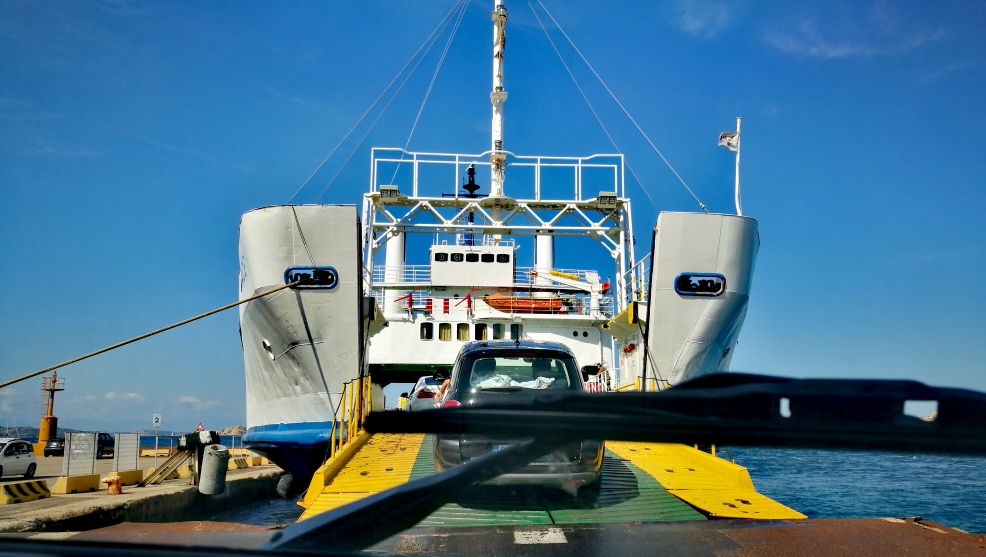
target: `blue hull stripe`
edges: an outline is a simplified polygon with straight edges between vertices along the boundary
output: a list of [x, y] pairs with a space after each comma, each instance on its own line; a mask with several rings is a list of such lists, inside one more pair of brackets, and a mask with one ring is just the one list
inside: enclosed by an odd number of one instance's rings
[[330, 440], [333, 421], [324, 422], [310, 422], [287, 424], [275, 424], [251, 427], [243, 438], [243, 444], [248, 445], [255, 445], [293, 447], [312, 447], [326, 444]]

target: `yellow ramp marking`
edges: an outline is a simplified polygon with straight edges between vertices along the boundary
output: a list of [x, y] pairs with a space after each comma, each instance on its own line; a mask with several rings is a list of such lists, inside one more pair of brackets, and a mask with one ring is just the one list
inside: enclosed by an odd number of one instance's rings
[[424, 438], [424, 434], [376, 434], [371, 437], [352, 457], [338, 473], [327, 483], [313, 503], [306, 509], [299, 520], [303, 520], [370, 495], [407, 482], [419, 450]]
[[784, 519], [798, 519], [806, 516], [756, 492], [748, 472], [745, 468], [685, 445], [623, 442], [607, 442], [606, 448], [635, 465], [654, 478], [669, 492], [711, 516], [725, 518]]

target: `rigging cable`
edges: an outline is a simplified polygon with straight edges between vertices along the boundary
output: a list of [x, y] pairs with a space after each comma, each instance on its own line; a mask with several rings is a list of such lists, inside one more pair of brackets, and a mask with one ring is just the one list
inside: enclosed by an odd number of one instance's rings
[[307, 185], [317, 173], [342, 145], [384, 96], [426, 45], [430, 42], [440, 28], [447, 26], [447, 22], [454, 12], [458, 4], [455, 5], [443, 18], [432, 32], [419, 47], [395, 76], [391, 81], [352, 127], [323, 160], [288, 201], [289, 205]]
[[[430, 82], [427, 88], [406, 142], [404, 149], [405, 152], [409, 146], [411, 139], [425, 107], [444, 61], [463, 18], [465, 11], [468, 6], [469, 0], [465, 0], [462, 4], [462, 8], [459, 14], [456, 22], [452, 29], [443, 51], [439, 59]], [[401, 164], [399, 161], [390, 182], [393, 185]], [[401, 154], [401, 161], [403, 161], [404, 151]]]
[[[535, 10], [532, 4], [528, 0], [528, 5], [559, 59], [598, 123], [614, 148], [619, 153], [623, 153], [620, 149], [604, 124], [573, 74], [553, 41]], [[627, 168], [655, 209], [657, 209], [657, 205], [633, 170], [629, 163], [625, 162]]]
[[[434, 34], [429, 38], [431, 41], [426, 50], [421, 56], [401, 83], [393, 95], [350, 153], [347, 158], [322, 191], [316, 200], [316, 204], [320, 200], [335, 181], [378, 122], [413, 74], [426, 56], [437, 40], [437, 35]], [[439, 36], [448, 25], [451, 19], [447, 17], [438, 34]]]
[[709, 212], [705, 205], [696, 195], [638, 124], [585, 57], [546, 7], [541, 0], [537, 0], [539, 4], [558, 29], [597, 79], [652, 148], [659, 156], [689, 193], [698, 204], [703, 211]]
[[176, 323], [155, 330], [104, 348], [66, 361], [0, 384], [0, 388], [16, 383], [83, 360], [115, 349], [183, 325], [226, 310], [299, 284], [303, 281], [295, 281], [271, 289], [242, 300], [224, 306]]

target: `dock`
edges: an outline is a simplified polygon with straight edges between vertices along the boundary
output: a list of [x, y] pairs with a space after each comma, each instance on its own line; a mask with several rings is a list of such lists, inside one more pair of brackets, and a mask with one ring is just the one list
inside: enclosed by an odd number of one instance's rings
[[[124, 522], [171, 522], [177, 518], [188, 519], [207, 518], [220, 512], [264, 498], [276, 496], [276, 485], [283, 471], [276, 466], [268, 464], [227, 471], [225, 492], [220, 495], [207, 496], [199, 494], [187, 476], [144, 487], [124, 486], [122, 495], [109, 495], [104, 484], [100, 490], [90, 492], [52, 495], [41, 499], [0, 505], [0, 532], [75, 532], [101, 528]], [[62, 469], [61, 457], [38, 458], [38, 472], [31, 482], [43, 482], [49, 487], [54, 484]], [[102, 478], [111, 474], [112, 459], [96, 460], [96, 470]], [[0, 482], [0, 487], [22, 485], [26, 481], [18, 477], [4, 477]], [[154, 457], [142, 457], [140, 461], [144, 474], [154, 465]]]

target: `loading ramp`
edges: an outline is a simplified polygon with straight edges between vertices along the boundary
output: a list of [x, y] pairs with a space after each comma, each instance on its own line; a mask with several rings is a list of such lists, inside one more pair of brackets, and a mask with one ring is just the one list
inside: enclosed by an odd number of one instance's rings
[[[798, 519], [806, 516], [756, 492], [745, 468], [684, 445], [647, 443], [607, 442], [599, 488], [583, 490], [576, 496], [554, 489], [511, 488], [504, 486], [474, 486], [454, 503], [443, 505], [418, 526], [469, 526], [651, 522], [721, 518]], [[367, 496], [435, 473], [432, 434], [376, 434], [354, 443], [350, 451], [341, 451], [317, 473], [301, 505], [306, 509], [299, 520], [304, 520]]]

